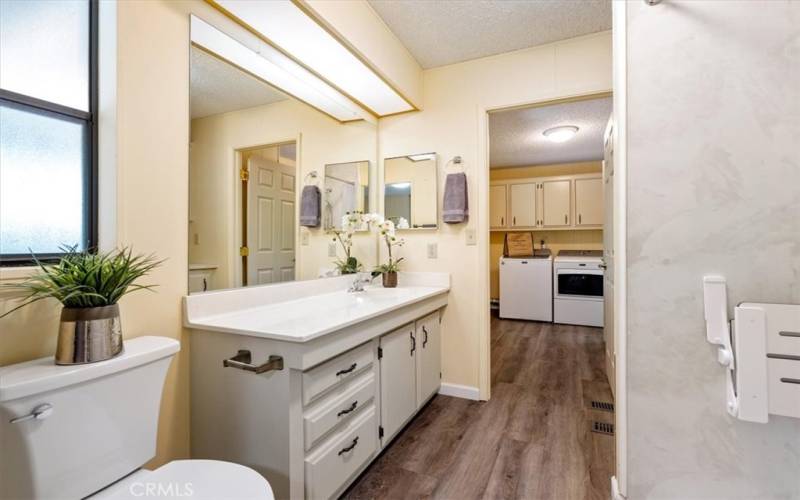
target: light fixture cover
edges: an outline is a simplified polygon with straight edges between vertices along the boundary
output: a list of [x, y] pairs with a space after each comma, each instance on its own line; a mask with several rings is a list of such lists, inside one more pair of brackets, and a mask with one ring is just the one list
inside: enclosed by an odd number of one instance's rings
[[580, 129], [576, 126], [568, 125], [566, 126], [560, 126], [547, 129], [543, 133], [544, 136], [551, 141], [559, 143], [567, 141], [573, 138]]

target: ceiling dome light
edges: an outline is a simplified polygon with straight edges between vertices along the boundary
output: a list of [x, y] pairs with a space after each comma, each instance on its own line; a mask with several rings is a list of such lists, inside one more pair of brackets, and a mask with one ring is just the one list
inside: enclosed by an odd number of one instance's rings
[[577, 126], [560, 126], [551, 128], [544, 131], [543, 134], [546, 138], [553, 142], [560, 143], [567, 141], [571, 139], [575, 136], [579, 129]]

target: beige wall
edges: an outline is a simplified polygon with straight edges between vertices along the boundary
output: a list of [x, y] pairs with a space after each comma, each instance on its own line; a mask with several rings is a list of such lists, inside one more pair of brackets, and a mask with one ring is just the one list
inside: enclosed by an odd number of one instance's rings
[[[234, 287], [235, 266], [239, 266], [237, 227], [235, 216], [238, 202], [235, 196], [237, 179], [236, 150], [250, 147], [297, 140], [297, 188], [298, 202], [305, 176], [314, 169], [319, 174], [318, 185], [323, 188], [324, 165], [364, 160], [370, 161], [371, 177], [375, 179], [377, 133], [375, 125], [366, 122], [340, 123], [293, 98], [266, 105], [192, 120], [191, 131], [192, 185], [192, 232], [200, 232], [200, 245], [189, 246], [198, 262], [220, 265], [214, 280], [221, 287]], [[308, 245], [297, 244], [297, 279], [309, 279], [317, 277], [321, 267], [330, 267], [332, 261], [327, 252], [330, 239], [321, 228], [300, 228], [309, 234]], [[372, 267], [375, 262], [375, 239], [364, 235], [357, 235], [354, 241], [354, 255]]]
[[[469, 183], [470, 223], [454, 225], [442, 224], [437, 231], [405, 232], [407, 243], [400, 251], [407, 259], [403, 269], [415, 271], [443, 271], [451, 273], [452, 287], [444, 320], [443, 357], [443, 382], [479, 388], [480, 382], [480, 362], [482, 335], [488, 334], [488, 306], [481, 291], [488, 293], [489, 230], [477, 231], [482, 227], [488, 228], [488, 167], [481, 141], [485, 140], [480, 131], [483, 110], [580, 95], [611, 91], [611, 39], [609, 31], [593, 35], [496, 56], [424, 71], [424, 111], [382, 119], [379, 124], [379, 149], [381, 159], [428, 151], [438, 153], [440, 165], [437, 199], [441, 199], [445, 173], [441, 167], [455, 155], [462, 156]], [[475, 230], [479, 243], [486, 244], [487, 254], [481, 259], [480, 246], [466, 245], [465, 231], [469, 228]], [[438, 244], [438, 259], [427, 259], [426, 246], [433, 241]], [[485, 185], [478, 185], [478, 178], [484, 179]], [[487, 170], [480, 174], [478, 165]]]

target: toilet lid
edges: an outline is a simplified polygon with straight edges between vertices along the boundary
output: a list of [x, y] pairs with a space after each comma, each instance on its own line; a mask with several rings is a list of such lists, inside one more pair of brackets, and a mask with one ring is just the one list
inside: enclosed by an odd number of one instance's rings
[[115, 484], [112, 491], [105, 490], [109, 495], [102, 498], [119, 500], [123, 499], [160, 498], [189, 498], [193, 500], [242, 500], [246, 499], [257, 500], [275, 500], [268, 481], [253, 469], [233, 463], [213, 460], [177, 460], [169, 463], [151, 472], [142, 475], [136, 474], [119, 483]]

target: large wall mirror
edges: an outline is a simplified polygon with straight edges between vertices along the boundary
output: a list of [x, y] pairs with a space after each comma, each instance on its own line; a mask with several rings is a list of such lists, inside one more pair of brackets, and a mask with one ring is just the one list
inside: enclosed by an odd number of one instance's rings
[[[195, 40], [195, 17], [192, 28], [189, 169], [189, 292], [194, 292], [316, 278], [329, 275], [342, 250], [330, 248], [331, 238], [327, 231], [336, 227], [345, 211], [366, 210], [376, 205], [377, 194], [369, 182], [375, 177], [377, 137], [375, 124], [362, 120], [342, 122], [283, 91]], [[302, 192], [305, 186], [314, 186], [320, 195], [317, 226], [311, 227], [301, 225]], [[376, 264], [377, 252], [376, 238], [358, 234], [352, 252], [367, 266]], [[204, 34], [228, 37], [208, 25], [203, 24]]]
[[343, 215], [354, 212], [370, 213], [370, 161], [363, 161], [331, 164], [325, 165], [324, 188], [324, 205], [323, 216], [325, 229], [341, 229]]
[[385, 218], [392, 220], [396, 225], [401, 218], [407, 221], [410, 229], [428, 229], [437, 228], [438, 220], [437, 199], [437, 155], [433, 153], [426, 153], [384, 159], [384, 184], [383, 201]]

